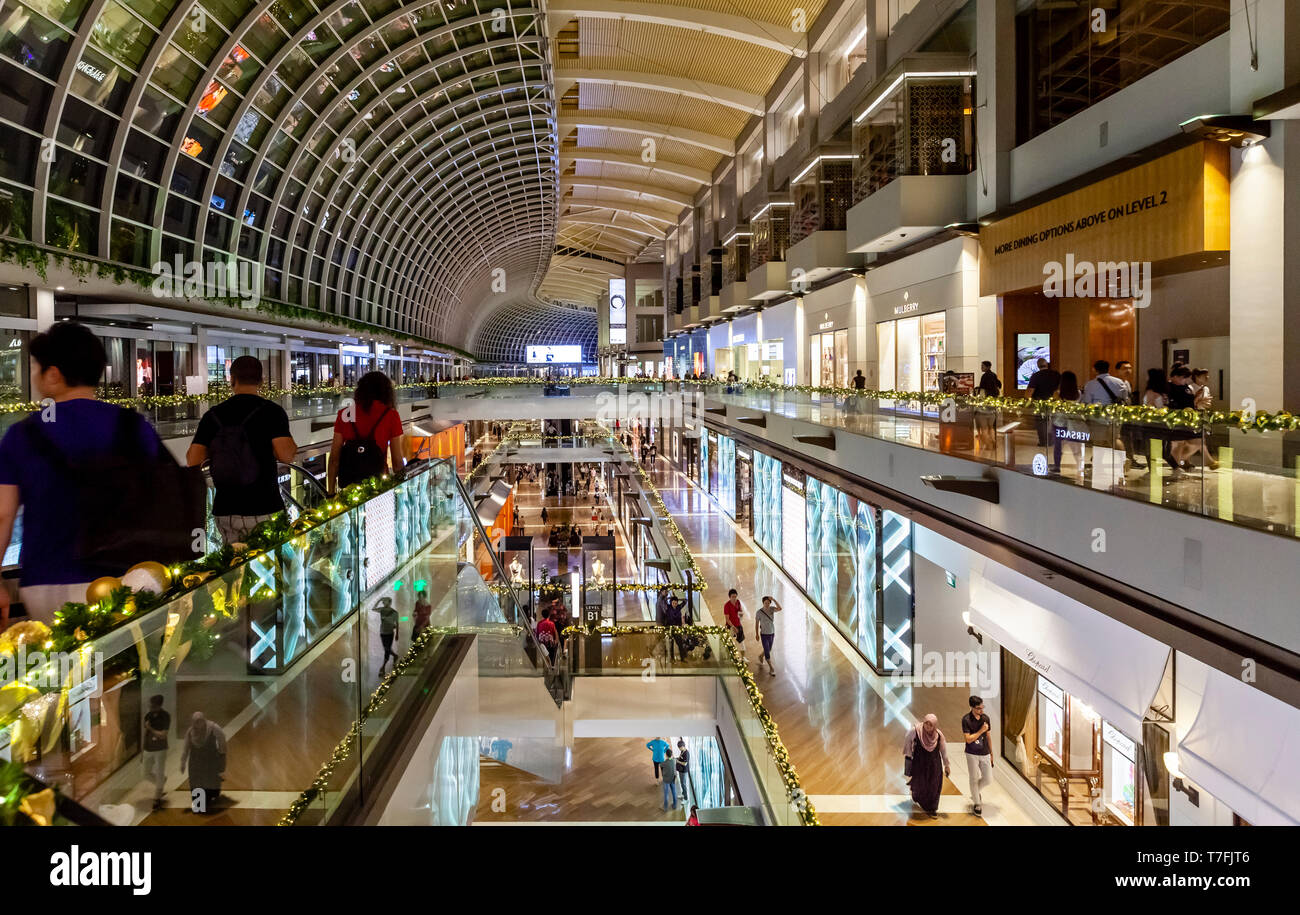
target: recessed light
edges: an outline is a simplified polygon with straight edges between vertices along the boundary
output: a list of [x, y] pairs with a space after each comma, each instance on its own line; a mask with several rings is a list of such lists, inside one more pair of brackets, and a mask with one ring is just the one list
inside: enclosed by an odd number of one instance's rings
[[64, 291], [65, 287], [60, 285], [56, 287], [56, 291]]

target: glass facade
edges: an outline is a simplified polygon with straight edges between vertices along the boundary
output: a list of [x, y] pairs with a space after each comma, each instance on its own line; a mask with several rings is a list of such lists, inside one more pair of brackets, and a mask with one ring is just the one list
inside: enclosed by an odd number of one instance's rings
[[[904, 533], [899, 516], [886, 512], [892, 539], [890, 587], [878, 592], [877, 585], [882, 561], [881, 512], [869, 504], [810, 476], [806, 486], [807, 566], [806, 591], [810, 599], [877, 670], [891, 670], [910, 665], [912, 645], [911, 620], [911, 548], [910, 525]], [[882, 603], [888, 601], [888, 613], [882, 613]]]
[[762, 453], [754, 452], [754, 474], [753, 529], [756, 542], [773, 557], [782, 556], [781, 462]]
[[717, 498], [724, 511], [734, 519], [736, 515], [736, 447], [734, 439], [726, 436], [719, 436], [717, 445], [718, 459], [718, 479]]

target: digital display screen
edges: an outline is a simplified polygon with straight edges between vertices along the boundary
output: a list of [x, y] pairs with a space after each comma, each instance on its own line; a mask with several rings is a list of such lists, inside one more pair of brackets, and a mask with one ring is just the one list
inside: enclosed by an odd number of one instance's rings
[[528, 345], [526, 351], [526, 363], [531, 364], [574, 364], [582, 362], [582, 347], [578, 345]]

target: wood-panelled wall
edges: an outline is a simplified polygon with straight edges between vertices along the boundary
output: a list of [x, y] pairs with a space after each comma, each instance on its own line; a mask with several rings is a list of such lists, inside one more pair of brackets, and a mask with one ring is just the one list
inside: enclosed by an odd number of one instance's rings
[[1075, 371], [1081, 386], [1092, 377], [1091, 366], [1096, 359], [1106, 359], [1113, 364], [1126, 359], [1135, 363], [1137, 350], [1136, 313], [1129, 299], [1050, 298], [1040, 293], [1014, 293], [999, 297], [999, 323], [1003, 393], [1010, 396], [1015, 390], [1016, 342], [1017, 334], [1046, 333], [1051, 335], [1052, 362], [1057, 371]]

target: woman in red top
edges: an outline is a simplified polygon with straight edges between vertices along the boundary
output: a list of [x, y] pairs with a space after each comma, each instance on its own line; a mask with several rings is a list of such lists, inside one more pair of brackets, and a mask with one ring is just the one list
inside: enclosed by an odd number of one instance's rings
[[[404, 463], [401, 451], [402, 421], [396, 409], [394, 388], [390, 379], [383, 372], [374, 371], [361, 377], [356, 388], [353, 405], [344, 407], [337, 415], [327, 471], [327, 485], [329, 492], [334, 493], [339, 485], [348, 486], [370, 476], [390, 472], [388, 455], [391, 455], [391, 470], [395, 473], [403, 469]], [[368, 472], [349, 470], [340, 471], [345, 443], [359, 438], [372, 440], [379, 453], [370, 457], [374, 462]]]
[[743, 610], [736, 589], [731, 589], [728, 594], [729, 599], [724, 605], [725, 626], [730, 630], [738, 643], [744, 641], [744, 634], [742, 621], [743, 617]]

